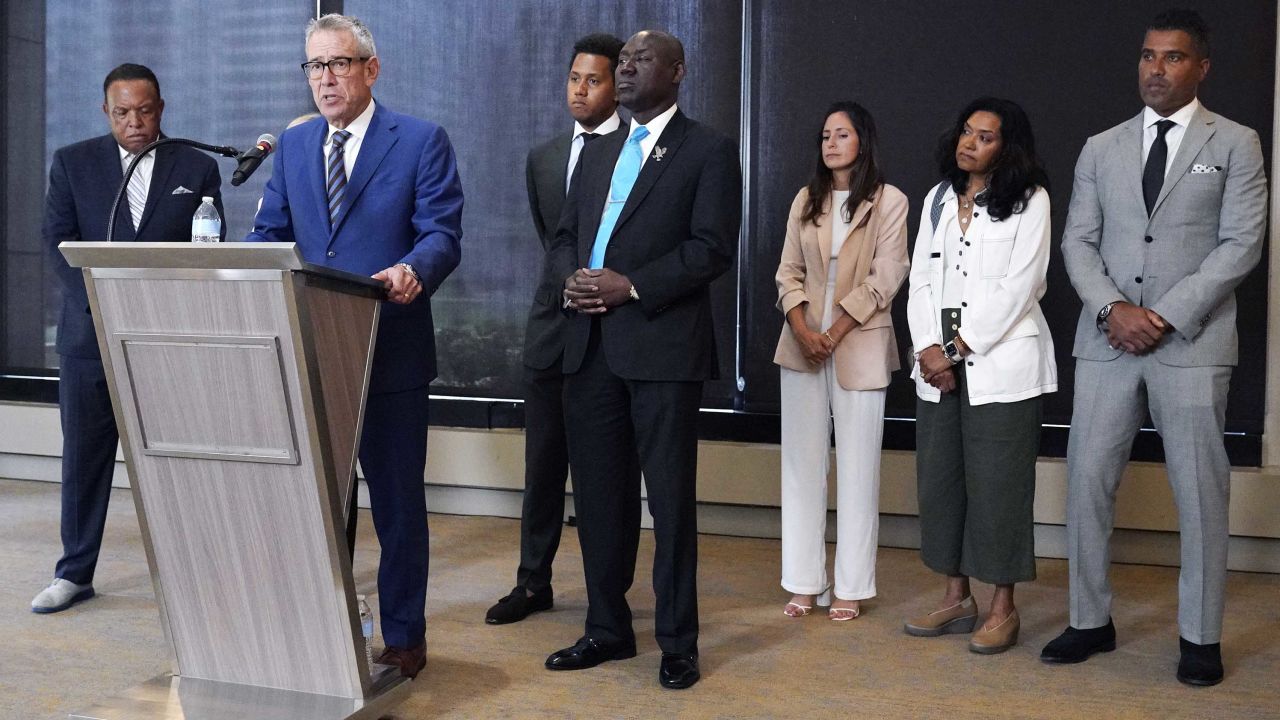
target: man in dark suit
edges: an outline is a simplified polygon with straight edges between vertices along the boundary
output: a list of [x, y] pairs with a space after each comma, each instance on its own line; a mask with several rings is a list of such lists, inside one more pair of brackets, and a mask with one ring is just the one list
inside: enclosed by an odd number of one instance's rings
[[1042, 661], [1071, 664], [1116, 647], [1108, 577], [1115, 496], [1138, 428], [1148, 412], [1164, 441], [1167, 472], [1177, 506], [1181, 540], [1178, 680], [1191, 685], [1212, 685], [1222, 681], [1221, 640], [1227, 566], [1230, 467], [1223, 440], [1229, 380], [1237, 358], [1235, 289], [1261, 259], [1267, 218], [1267, 191], [1258, 133], [1206, 109], [1196, 95], [1211, 66], [1207, 26], [1195, 11], [1177, 10], [1160, 14], [1147, 28], [1139, 63], [1139, 90], [1146, 108], [1134, 118], [1089, 139], [1080, 156], [1062, 246], [1067, 271], [1083, 303], [1075, 338], [1076, 375], [1074, 409], [1068, 451], [1068, 542], [1070, 565], [1070, 626], [1042, 650]]
[[428, 566], [428, 532], [424, 485], [428, 420], [428, 386], [436, 374], [434, 331], [429, 298], [459, 262], [463, 197], [453, 150], [444, 129], [433, 123], [394, 112], [374, 101], [371, 89], [381, 70], [370, 29], [355, 18], [330, 13], [312, 22], [307, 29], [305, 73], [321, 117], [282, 132], [269, 183], [248, 241], [294, 241], [307, 261], [383, 280], [390, 300], [381, 310], [359, 454], [369, 491], [374, 523], [382, 549], [378, 579], [383, 638], [387, 647], [377, 662], [399, 666], [403, 675], [414, 678], [425, 665], [425, 600]]
[[[59, 402], [63, 438], [61, 535], [64, 553], [56, 565], [54, 582], [34, 598], [30, 607], [37, 613], [55, 613], [94, 595], [92, 581], [99, 553], [108, 505], [118, 434], [81, 270], [69, 266], [57, 247], [67, 241], [105, 241], [110, 212], [125, 169], [142, 148], [159, 138], [164, 103], [155, 74], [142, 65], [124, 64], [112, 70], [105, 79], [103, 109], [112, 132], [56, 150], [51, 165], [42, 236], [61, 290], [62, 300], [56, 345], [60, 357]], [[215, 160], [189, 147], [166, 144], [145, 154], [133, 173], [125, 200], [117, 210], [114, 241], [189, 241], [192, 217], [205, 196], [213, 197], [221, 215], [220, 176]]]
[[[561, 537], [565, 484], [568, 472], [568, 456], [563, 415], [562, 349], [568, 317], [561, 311], [560, 280], [543, 278], [537, 287], [526, 325], [524, 354], [525, 478], [520, 537], [520, 560], [514, 589], [486, 612], [487, 624], [511, 623], [553, 606], [552, 565]], [[586, 142], [619, 129], [614, 75], [622, 40], [607, 34], [591, 34], [575, 43], [566, 85], [567, 104], [575, 125], [572, 132], [551, 139], [529, 151], [526, 168], [527, 190], [534, 223], [544, 251], [549, 248], [558, 224], [571, 173]]]
[[639, 454], [656, 541], [653, 576], [656, 599], [655, 632], [663, 655], [658, 679], [664, 688], [686, 688], [698, 681], [697, 544], [695, 495], [698, 410], [703, 381], [717, 375], [709, 284], [732, 265], [738, 242], [742, 187], [737, 145], [731, 139], [682, 115], [675, 104], [685, 70], [683, 46], [673, 35], [648, 30], [633, 36], [621, 51], [615, 80], [621, 104], [634, 115], [630, 126], [586, 146], [576, 170], [546, 266], [548, 276], [561, 279], [566, 309], [576, 313], [566, 329], [564, 356], [566, 423], [589, 605], [584, 636], [574, 645], [552, 654], [545, 663], [550, 670], [577, 670], [637, 654], [626, 592], [633, 582], [640, 523], [640, 484], [630, 470], [631, 457]]

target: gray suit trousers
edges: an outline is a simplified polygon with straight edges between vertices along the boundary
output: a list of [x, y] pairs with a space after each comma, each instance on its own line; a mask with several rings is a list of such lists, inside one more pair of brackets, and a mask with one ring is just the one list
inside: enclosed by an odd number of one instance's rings
[[1113, 596], [1108, 577], [1116, 491], [1131, 451], [1132, 441], [1148, 410], [1163, 441], [1167, 472], [1177, 506], [1181, 539], [1181, 568], [1179, 586], [1179, 625], [1181, 637], [1198, 644], [1218, 643], [1221, 637], [1227, 560], [1230, 468], [1223, 441], [1228, 387], [1232, 368], [1225, 366], [1179, 367], [1162, 364], [1153, 356], [1122, 355], [1112, 361], [1077, 360], [1073, 417], [1068, 450], [1068, 545], [1070, 564], [1070, 625], [1083, 630], [1107, 625]]

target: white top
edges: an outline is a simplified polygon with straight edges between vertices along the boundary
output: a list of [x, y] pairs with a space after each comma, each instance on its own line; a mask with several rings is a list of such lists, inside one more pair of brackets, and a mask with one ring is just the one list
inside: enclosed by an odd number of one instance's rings
[[1175, 126], [1170, 128], [1166, 133], [1165, 138], [1168, 150], [1165, 169], [1166, 175], [1172, 165], [1186, 129], [1200, 104], [1197, 99], [1193, 97], [1192, 101], [1166, 118], [1161, 116], [1155, 111], [1149, 107], [1144, 107], [1143, 120], [1144, 127], [1142, 156], [1144, 168], [1151, 147], [1159, 133], [1155, 123], [1166, 119], [1174, 122]]
[[832, 230], [830, 260], [828, 267], [827, 284], [829, 288], [834, 288], [836, 283], [838, 260], [839, 255], [850, 228], [850, 223], [845, 220], [843, 208], [850, 195], [850, 190], [832, 190], [829, 212]]
[[585, 144], [585, 139], [582, 135], [589, 132], [601, 135], [610, 133], [618, 129], [622, 124], [616, 110], [610, 117], [601, 123], [593, 130], [588, 130], [578, 122], [574, 123], [573, 137], [570, 148], [565, 183], [565, 190], [567, 194], [572, 180], [572, 176], [582, 149]]
[[[367, 133], [375, 108], [375, 103], [372, 98], [365, 110], [358, 116], [344, 129], [351, 134], [343, 145], [343, 161], [344, 171], [348, 179], [350, 179], [361, 147], [363, 138]], [[326, 167], [332, 147], [332, 137], [341, 129], [329, 124], [325, 141], [322, 148]]]
[[[965, 250], [972, 247], [972, 241], [966, 238], [960, 229], [957, 206], [957, 214], [944, 223], [940, 223], [939, 231], [943, 232], [943, 273], [941, 299], [941, 308], [960, 308], [965, 295], [965, 288], [969, 266], [966, 260]], [[975, 204], [970, 225], [982, 215], [984, 208]], [[947, 187], [958, 206], [959, 199], [954, 194], [954, 189]], [[975, 256], [972, 251], [966, 255], [970, 260]]]

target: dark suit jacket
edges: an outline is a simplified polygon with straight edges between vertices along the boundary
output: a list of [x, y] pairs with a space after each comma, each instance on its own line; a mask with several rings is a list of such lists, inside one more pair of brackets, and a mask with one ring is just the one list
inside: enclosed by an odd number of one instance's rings
[[[532, 149], [527, 157], [526, 170], [527, 191], [533, 219], [544, 253], [550, 250], [565, 201], [565, 187], [572, 137], [570, 133], [554, 138]], [[534, 369], [545, 370], [560, 359], [564, 344], [564, 332], [569, 320], [561, 311], [561, 281], [543, 275], [535, 292], [526, 323], [524, 354], [524, 365]]]
[[265, 187], [263, 201], [247, 241], [297, 242], [305, 261], [368, 276], [403, 261], [413, 266], [423, 284], [422, 294], [410, 305], [383, 302], [369, 391], [374, 394], [424, 388], [436, 377], [435, 342], [430, 297], [459, 262], [463, 195], [452, 146], [444, 129], [432, 122], [397, 113], [377, 103], [345, 192], [343, 206], [335, 224], [330, 227], [322, 146], [329, 126], [321, 117], [283, 132], [275, 155], [273, 175]]
[[[118, 145], [110, 134], [63, 147], [55, 152], [50, 170], [42, 233], [43, 240], [63, 295], [56, 347], [60, 355], [98, 360], [100, 355], [81, 270], [70, 267], [56, 246], [63, 241], [105, 241], [111, 206], [123, 177]], [[126, 198], [120, 202], [115, 227], [115, 241], [169, 242], [190, 240], [192, 217], [205, 196], [212, 196], [226, 227], [220, 192], [220, 174], [215, 160], [195, 149], [177, 145], [157, 147], [145, 209], [136, 233]]]
[[[641, 300], [623, 305], [600, 317], [601, 343], [612, 373], [625, 379], [656, 381], [700, 381], [718, 376], [709, 284], [732, 265], [739, 238], [742, 183], [737, 146], [731, 139], [676, 112], [654, 146], [665, 149], [659, 160], [651, 155], [645, 162], [614, 229], [605, 257], [605, 266], [630, 278]], [[573, 178], [553, 247], [547, 258], [546, 275], [559, 283], [588, 263], [617, 159], [631, 129], [628, 125], [585, 146]], [[586, 351], [592, 317], [574, 313], [566, 333], [563, 370], [568, 374], [578, 371]]]

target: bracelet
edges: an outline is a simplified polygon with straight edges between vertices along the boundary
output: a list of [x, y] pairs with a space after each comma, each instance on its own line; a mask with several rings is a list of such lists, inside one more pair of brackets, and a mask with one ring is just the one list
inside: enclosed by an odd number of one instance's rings
[[830, 341], [834, 344], [838, 344], [836, 340], [830, 336], [829, 331], [824, 331], [821, 335]]

